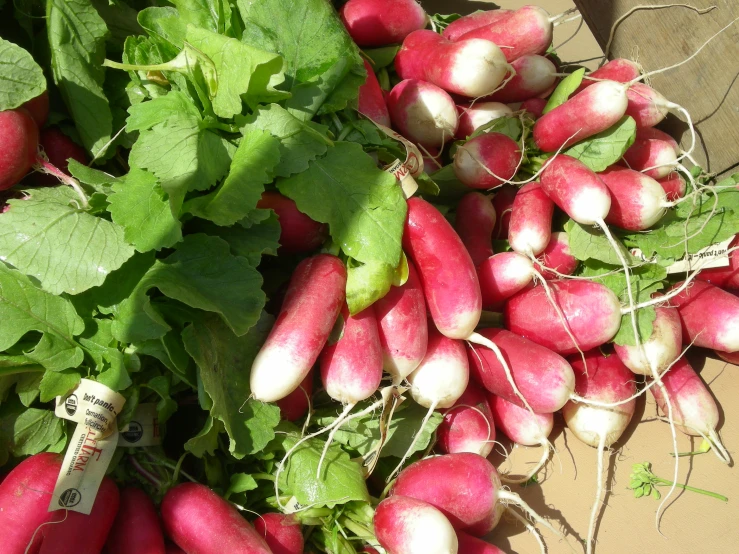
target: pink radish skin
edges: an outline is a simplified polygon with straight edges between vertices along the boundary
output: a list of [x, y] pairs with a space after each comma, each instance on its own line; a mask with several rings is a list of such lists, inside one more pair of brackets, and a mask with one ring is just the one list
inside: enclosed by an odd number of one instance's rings
[[439, 148], [429, 146], [424, 148], [428, 151], [423, 153], [424, 169], [429, 174], [439, 170], [443, 167], [439, 160], [440, 151]]
[[508, 237], [511, 248], [516, 252], [528, 256], [537, 256], [543, 252], [551, 239], [552, 218], [554, 211], [554, 204], [538, 182], [532, 182], [523, 186], [517, 194], [512, 207]]
[[624, 345], [614, 345], [615, 351], [619, 358], [633, 373], [648, 376], [653, 376], [652, 367], [659, 373], [663, 371], [682, 354], [682, 334], [680, 316], [675, 308], [657, 307], [651, 337], [642, 343], [646, 358], [636, 346]]
[[461, 341], [449, 338], [443, 335], [432, 327], [429, 331], [428, 349], [426, 355], [421, 363], [407, 378], [410, 387], [410, 394], [417, 403], [427, 408], [451, 408], [462, 395], [467, 387], [469, 380], [469, 366], [464, 345]]
[[304, 548], [304, 539], [301, 530], [300, 523], [296, 520], [294, 516], [277, 513], [267, 513], [262, 515], [254, 521], [254, 527], [258, 535], [263, 537], [273, 554], [303, 554]]
[[506, 103], [522, 102], [535, 97], [551, 89], [557, 79], [557, 69], [554, 63], [544, 56], [533, 54], [522, 56], [511, 62], [511, 66], [516, 73], [501, 89], [490, 96], [489, 100]]
[[393, 383], [398, 384], [417, 368], [426, 354], [428, 342], [428, 326], [424, 294], [418, 273], [412, 262], [408, 260], [409, 275], [406, 283], [399, 287], [392, 287], [390, 291], [373, 305], [377, 320], [379, 336], [383, 354], [383, 369], [393, 377]]
[[675, 201], [685, 196], [687, 188], [687, 184], [681, 175], [677, 172], [672, 172], [665, 178], [658, 180], [666, 194], [667, 201]]
[[485, 541], [472, 536], [463, 532], [457, 532], [457, 537], [459, 545], [459, 552], [466, 554], [506, 554], [501, 549]]
[[664, 215], [669, 205], [664, 189], [657, 181], [643, 173], [618, 166], [611, 166], [599, 174], [600, 179], [608, 187], [611, 197], [611, 207], [608, 215], [605, 219], [606, 223], [631, 231], [642, 231], [648, 229], [657, 223]]
[[278, 217], [281, 229], [279, 241], [280, 245], [278, 252], [291, 254], [310, 252], [317, 249], [326, 239], [328, 235], [327, 225], [317, 222], [298, 210], [296, 203], [291, 199], [273, 191], [265, 191], [257, 204], [257, 208], [273, 210]]
[[410, 140], [427, 147], [441, 148], [446, 142], [451, 141], [457, 131], [458, 123], [457, 109], [451, 97], [443, 90], [433, 84], [415, 79], [409, 79], [400, 82], [392, 89], [387, 97], [387, 103], [391, 119], [394, 126], [401, 134]]
[[397, 495], [385, 499], [376, 507], [373, 521], [376, 537], [382, 547], [391, 554], [458, 554], [458, 543], [454, 528], [442, 512], [427, 502], [416, 499]]
[[352, 39], [361, 47], [379, 47], [402, 42], [407, 35], [416, 30], [426, 27], [427, 16], [422, 7], [414, 0], [385, 0], [381, 2], [374, 0], [350, 0], [342, 6], [339, 14]]
[[358, 105], [358, 111], [370, 119], [377, 123], [387, 127], [391, 127], [391, 122], [390, 117], [383, 93], [374, 71], [368, 62], [364, 59], [364, 64], [367, 74], [367, 78], [364, 84], [359, 88]]
[[[60, 512], [47, 512], [49, 502], [61, 468], [62, 456], [50, 453], [40, 453], [25, 459], [6, 476], [0, 484], [0, 535], [2, 539], [2, 549], [4, 554], [24, 554], [37, 528], [50, 521], [61, 519]], [[40, 537], [37, 533], [33, 551], [37, 552], [40, 545]]]
[[459, 117], [459, 126], [455, 137], [459, 139], [464, 139], [473, 134], [475, 130], [487, 124], [496, 119], [512, 114], [513, 110], [506, 105], [500, 102], [478, 102], [471, 105], [462, 104], [457, 106]]
[[368, 308], [352, 316], [345, 304], [341, 312], [344, 322], [343, 335], [335, 344], [326, 344], [320, 356], [321, 377], [325, 390], [331, 398], [344, 404], [353, 404], [369, 398], [376, 392], [382, 379], [383, 357], [374, 309]]
[[527, 257], [515, 252], [502, 252], [492, 256], [478, 266], [478, 276], [482, 297], [483, 309], [496, 311], [500, 310], [507, 299], [524, 289], [532, 282], [534, 275], [534, 265]]
[[147, 494], [138, 488], [126, 488], [120, 492], [120, 506], [114, 522], [106, 541], [104, 554], [165, 554], [165, 546], [163, 532], [161, 528], [158, 515], [154, 504]]
[[294, 271], [279, 315], [270, 333], [252, 365], [250, 380], [252, 394], [260, 401], [271, 402], [284, 398], [296, 389], [306, 376], [317, 359], [330, 334], [345, 299], [346, 269], [338, 257], [327, 254], [321, 254], [301, 261]]
[[496, 221], [496, 213], [489, 196], [476, 192], [472, 192], [464, 196], [459, 202], [457, 206], [455, 222], [455, 228], [470, 255], [473, 263], [476, 267], [493, 255], [492, 236]]
[[[684, 343], [726, 352], [735, 352], [739, 350], [739, 298], [715, 286], [703, 281], [693, 281], [684, 291], [670, 300], [670, 304], [676, 306], [681, 317]], [[678, 283], [673, 288], [679, 287], [682, 283]]]
[[603, 220], [607, 217], [611, 208], [611, 196], [608, 188], [597, 174], [580, 161], [565, 155], [560, 155], [550, 160], [540, 176], [541, 187], [554, 203], [575, 221], [583, 225], [594, 225]]
[[168, 491], [161, 504], [161, 514], [166, 533], [174, 542], [189, 554], [273, 554], [265, 541], [247, 521], [242, 517], [234, 506], [203, 485], [194, 483], [185, 483], [176, 486]]
[[500, 46], [507, 60], [512, 61], [529, 54], [543, 54], [552, 42], [553, 29], [549, 14], [544, 10], [536, 6], [523, 6], [508, 17], [498, 19], [492, 23], [467, 32], [456, 40], [462, 40], [474, 38], [490, 41]]
[[[574, 389], [575, 379], [571, 367], [564, 358], [546, 348], [506, 330], [489, 328], [480, 330], [479, 333], [493, 342], [500, 348], [510, 368], [511, 374], [520, 392], [535, 413], [552, 413], [560, 409], [569, 399]], [[492, 350], [484, 347], [468, 345], [468, 358], [471, 372], [475, 380], [481, 383], [490, 392], [520, 406], [524, 406], [513, 390], [500, 363]]]
[[2, 141], [0, 148], [0, 191], [9, 189], [20, 181], [30, 170], [35, 161], [37, 154], [39, 135], [38, 129], [34, 121], [28, 113], [22, 109], [0, 111], [0, 134]]
[[442, 32], [442, 36], [448, 40], [455, 41], [465, 34], [471, 31], [497, 22], [507, 18], [513, 14], [514, 10], [500, 9], [482, 11], [466, 15], [449, 24]]
[[28, 101], [20, 107], [24, 109], [29, 113], [39, 129], [43, 127], [47, 122], [50, 109], [48, 91], [44, 91], [43, 93], [35, 98]]
[[463, 243], [452, 227], [439, 211], [429, 203], [417, 197], [408, 200], [408, 211], [403, 240], [403, 248], [418, 270], [427, 305], [435, 326], [441, 333], [450, 338], [465, 339], [473, 332], [481, 316], [482, 303], [479, 283], [473, 262]]
[[463, 39], [453, 42], [430, 30], [418, 30], [407, 36], [395, 59], [395, 68], [400, 79], [417, 79], [429, 82], [451, 93], [470, 98], [478, 98], [492, 94], [501, 83], [509, 69], [506, 56], [495, 43], [475, 38]]
[[637, 128], [652, 127], [661, 122], [668, 115], [670, 104], [663, 95], [647, 85], [640, 83], [636, 83], [629, 88], [627, 93], [628, 99], [628, 105], [625, 113], [630, 116], [636, 121]]
[[437, 430], [437, 449], [443, 453], [471, 452], [486, 457], [492, 452], [495, 435], [495, 423], [485, 393], [475, 384], [470, 382], [464, 392], [457, 401], [454, 407], [446, 411], [443, 419]]
[[[596, 82], [594, 79], [605, 80], [610, 80], [623, 83], [628, 83], [641, 76], [641, 69], [638, 64], [630, 60], [622, 58], [618, 58], [608, 62], [598, 69], [588, 74], [576, 91], [575, 95]], [[586, 78], [591, 77], [591, 79]]]
[[280, 409], [282, 418], [288, 421], [297, 421], [305, 416], [309, 408], [309, 399], [311, 398], [313, 390], [313, 373], [311, 370], [296, 389], [284, 398], [274, 402]]
[[551, 234], [551, 238], [545, 249], [537, 259], [537, 265], [541, 265], [539, 269], [543, 277], [548, 280], [552, 280], [558, 278], [556, 274], [546, 268], [553, 270], [560, 274], [567, 275], [573, 274], [580, 263], [571, 253], [569, 245], [568, 237], [566, 232], [556, 232]]
[[496, 395], [489, 393], [488, 400], [497, 428], [501, 431], [512, 441], [523, 446], [534, 446], [546, 444], [549, 436], [553, 430], [554, 418], [553, 413], [533, 413]]
[[477, 189], [490, 189], [498, 186], [511, 179], [515, 174], [522, 157], [519, 145], [509, 137], [500, 133], [490, 132], [479, 136], [468, 141], [455, 152], [453, 166], [456, 177], [466, 186]]
[[503, 239], [507, 239], [508, 235], [512, 207], [518, 190], [517, 186], [511, 185], [504, 185], [495, 191], [492, 202], [496, 211], [497, 221], [493, 236], [494, 238]]
[[[86, 150], [77, 144], [57, 127], [50, 127], [40, 131], [39, 141], [40, 145], [46, 154], [50, 163], [65, 173], [68, 173], [69, 159], [73, 159], [83, 165], [88, 165], [89, 159]], [[54, 185], [59, 184], [59, 180], [52, 175], [44, 174], [39, 174], [34, 177], [37, 184]]]
[[[672, 416], [675, 424], [683, 433], [693, 436], [698, 436], [702, 435], [713, 440], [717, 437], [716, 430], [720, 420], [719, 410], [708, 388], [687, 360], [683, 357], [661, 378], [672, 405]], [[661, 389], [653, 385], [650, 389], [662, 414], [667, 414], [667, 406]]]
[[542, 116], [536, 123], [533, 130], [533, 138], [538, 148], [545, 152], [555, 152], [565, 145], [572, 145], [609, 128], [624, 116], [628, 102], [625, 85], [614, 81], [602, 81], [593, 84]]
[[731, 353], [724, 352], [720, 351], [715, 351], [716, 354], [723, 360], [727, 362], [735, 365], [739, 365], [739, 352]]
[[[610, 289], [596, 282], [573, 280], [549, 281], [550, 289], [566, 320], [571, 331], [581, 350], [588, 350], [609, 342], [616, 335], [621, 323], [621, 306], [617, 297]], [[523, 291], [512, 297], [506, 305], [504, 314], [506, 328], [516, 334], [533, 341], [559, 354], [569, 354], [577, 352], [577, 348], [567, 333], [549, 300], [543, 287], [536, 287]]]
[[645, 127], [643, 128], [637, 129], [636, 138], [638, 140], [660, 140], [669, 143], [678, 154], [680, 149], [678, 142], [669, 134], [656, 128], [650, 127]]
[[529, 113], [536, 119], [540, 118], [543, 114], [543, 111], [548, 101], [544, 98], [533, 98], [525, 101], [521, 103], [520, 109], [522, 109]]
[[668, 176], [674, 169], [679, 154], [679, 150], [674, 140], [668, 141], [660, 139], [640, 136], [640, 131], [658, 131], [651, 128], [646, 128], [637, 132], [635, 143], [624, 153], [623, 160], [631, 170], [639, 171], [654, 179], [660, 179]]
[[[729, 252], [729, 265], [726, 267], [704, 269], [699, 272], [697, 279], [708, 282], [723, 289], [732, 290], [739, 290], [739, 249]], [[728, 244], [728, 249], [739, 247], [739, 234]]]

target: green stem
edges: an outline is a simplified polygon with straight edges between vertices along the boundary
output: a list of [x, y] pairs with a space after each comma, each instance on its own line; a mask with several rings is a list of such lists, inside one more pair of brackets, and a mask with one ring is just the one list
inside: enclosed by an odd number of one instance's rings
[[343, 128], [337, 138], [336, 141], [340, 141], [344, 140], [349, 133], [354, 129], [354, 127], [351, 123], [347, 123]]
[[[684, 490], [701, 494], [718, 499], [723, 501], [728, 502], [728, 497], [724, 496], [720, 494], [705, 490], [685, 485], [679, 483], [675, 483], [675, 486]], [[659, 484], [667, 486], [672, 486], [674, 482], [657, 477], [652, 477], [652, 479], [655, 484]]]

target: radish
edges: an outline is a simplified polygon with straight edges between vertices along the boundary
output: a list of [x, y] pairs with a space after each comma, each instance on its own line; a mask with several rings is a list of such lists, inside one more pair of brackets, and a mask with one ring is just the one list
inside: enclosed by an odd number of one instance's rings
[[489, 99], [494, 101], [506, 103], [522, 102], [535, 97], [551, 89], [557, 79], [557, 69], [554, 63], [546, 57], [535, 54], [521, 56], [510, 63], [515, 73], [511, 79], [499, 90], [492, 94]]
[[424, 148], [423, 158], [424, 164], [424, 168], [427, 173], [432, 173], [439, 170], [443, 167], [439, 160], [440, 156], [440, 149], [438, 148], [429, 146]]
[[731, 250], [739, 246], [739, 233], [729, 244], [727, 248], [730, 250], [729, 257], [729, 265], [725, 267], [701, 269], [696, 278], [700, 280], [708, 282], [723, 289], [732, 290], [739, 290], [739, 249]]
[[667, 201], [666, 193], [660, 184], [652, 178], [643, 173], [615, 165], [598, 174], [601, 180], [609, 188], [611, 199], [611, 206], [608, 215], [605, 219], [606, 223], [631, 231], [643, 231], [655, 225], [664, 215], [671, 204]]
[[34, 553], [40, 544], [38, 529], [50, 522], [59, 519], [59, 512], [48, 512], [48, 507], [61, 468], [62, 458], [59, 454], [41, 453], [25, 459], [10, 472], [0, 484], [0, 537], [2, 537], [2, 550], [4, 554], [25, 554], [26, 548], [36, 536]]
[[265, 541], [273, 554], [303, 554], [304, 548], [304, 539], [301, 530], [300, 524], [294, 516], [277, 513], [265, 513], [254, 521], [254, 527], [256, 531]]
[[328, 236], [328, 230], [327, 225], [315, 221], [298, 209], [295, 201], [275, 191], [265, 191], [257, 204], [257, 208], [274, 210], [280, 222], [279, 253], [289, 254], [310, 252], [321, 246]]
[[391, 498], [402, 496], [414, 498], [430, 504], [442, 512], [447, 518], [456, 531], [462, 531], [475, 536], [484, 536], [496, 526], [507, 504], [517, 505], [536, 521], [556, 533], [551, 526], [535, 513], [518, 495], [502, 489], [500, 479], [494, 466], [484, 457], [470, 453], [457, 453], [423, 459], [412, 464], [399, 475], [391, 490]]
[[366, 545], [365, 545], [361, 551], [362, 553], [371, 554], [379, 554], [379, 552], [374, 548], [370, 546]]
[[669, 141], [659, 138], [654, 138], [653, 133], [643, 133], [649, 131], [665, 134], [656, 129], [645, 128], [637, 131], [636, 139], [633, 145], [624, 153], [623, 160], [630, 169], [642, 172], [647, 176], [657, 180], [666, 177], [675, 169], [679, 152], [679, 147], [673, 138]]
[[510, 67], [506, 60], [506, 55], [492, 41], [475, 38], [463, 39], [453, 42], [430, 30], [417, 30], [407, 36], [395, 59], [395, 68], [400, 79], [417, 79], [429, 82], [451, 93], [471, 98], [478, 98], [492, 94], [503, 81]]
[[492, 452], [495, 435], [495, 427], [492, 413], [485, 394], [478, 386], [470, 382], [464, 392], [457, 401], [454, 406], [444, 413], [444, 418], [437, 429], [437, 449], [443, 453], [471, 452], [486, 457]]
[[470, 255], [473, 263], [476, 267], [493, 255], [492, 242], [492, 236], [496, 221], [496, 213], [489, 196], [477, 192], [473, 192], [465, 195], [459, 202], [456, 209], [455, 228]]
[[460, 36], [457, 40], [461, 41], [473, 38], [490, 41], [500, 46], [507, 60], [511, 61], [528, 54], [541, 54], [551, 45], [553, 33], [553, 26], [549, 14], [543, 9], [536, 6], [524, 6], [507, 17], [502, 17], [489, 24], [474, 29]]
[[310, 400], [313, 390], [313, 371], [309, 372], [297, 388], [285, 397], [275, 402], [281, 412], [281, 416], [288, 421], [296, 421], [304, 417], [310, 408]]
[[459, 552], [466, 554], [505, 554], [502, 550], [491, 544], [466, 533], [460, 531], [457, 532], [457, 536], [459, 547]]
[[727, 362], [735, 365], [739, 365], [739, 352], [731, 353], [724, 352], [715, 350], [715, 353], [722, 359]]
[[533, 138], [538, 148], [545, 152], [554, 152], [567, 145], [571, 145], [608, 129], [620, 120], [626, 112], [628, 102], [626, 85], [612, 81], [601, 81], [593, 84], [538, 119], [533, 129]]
[[168, 491], [161, 504], [161, 514], [166, 533], [175, 543], [189, 554], [273, 554], [265, 541], [256, 531], [239, 513], [235, 507], [204, 485], [193, 483], [185, 483], [176, 486]]
[[469, 187], [477, 189], [488, 189], [496, 187], [511, 179], [516, 172], [522, 159], [521, 147], [509, 137], [500, 133], [490, 132], [471, 139], [456, 150], [454, 157], [454, 172], [459, 181]]
[[549, 457], [552, 448], [548, 438], [552, 431], [554, 422], [554, 418], [552, 413], [539, 414], [530, 412], [523, 408], [496, 395], [488, 393], [488, 401], [497, 427], [510, 439], [517, 444], [525, 446], [541, 446], [545, 449], [538, 464], [523, 477], [513, 480], [506, 476], [504, 482], [513, 484], [524, 483], [528, 481], [537, 474], [546, 463]]
[[512, 250], [526, 256], [532, 258], [542, 253], [548, 244], [551, 237], [552, 219], [554, 211], [554, 204], [540, 184], [536, 182], [525, 184], [519, 191], [512, 206], [508, 237]]
[[[68, 169], [69, 159], [73, 159], [83, 165], [87, 165], [89, 162], [87, 151], [73, 141], [59, 129], [55, 127], [49, 127], [41, 131], [39, 141], [50, 163], [64, 173], [68, 173]], [[43, 173], [36, 176], [35, 180], [37, 184], [48, 185], [55, 185], [59, 183], [59, 179], [53, 175]]]
[[550, 281], [552, 295], [564, 316], [571, 333], [576, 338], [576, 344], [563, 326], [543, 287], [535, 287], [521, 292], [511, 298], [506, 305], [504, 314], [506, 328], [559, 354], [570, 354], [582, 350], [588, 350], [609, 342], [616, 335], [621, 323], [621, 307], [618, 299], [612, 291], [600, 283], [576, 280]]
[[[701, 281], [693, 281], [688, 287], [670, 300], [671, 304], [677, 307], [681, 319], [684, 343], [689, 343], [697, 346], [731, 353], [739, 350], [739, 298], [711, 284]], [[671, 290], [678, 289], [682, 283], [678, 283]]]
[[609, 61], [599, 68], [591, 72], [585, 77], [575, 93], [578, 93], [599, 80], [610, 80], [623, 83], [628, 83], [638, 78], [641, 74], [641, 68], [637, 63], [627, 59], [620, 58]]
[[383, 369], [393, 377], [393, 384], [398, 385], [418, 366], [426, 355], [428, 340], [428, 327], [424, 294], [418, 274], [412, 262], [408, 260], [409, 275], [406, 283], [398, 287], [394, 287], [382, 298], [375, 302], [373, 306], [376, 315], [379, 335], [383, 356]]
[[615, 345], [614, 349], [620, 359], [633, 373], [643, 375], [652, 376], [654, 370], [660, 373], [681, 356], [682, 336], [680, 317], [675, 308], [655, 307], [656, 317], [653, 323], [653, 329], [649, 339], [643, 342], [640, 348], [633, 345]]
[[461, 17], [451, 23], [443, 30], [442, 34], [447, 40], [455, 41], [468, 32], [507, 18], [513, 14], [514, 10], [500, 9], [492, 9], [490, 10], [478, 11]]
[[667, 177], [658, 180], [666, 194], [666, 197], [668, 201], [672, 202], [684, 197], [687, 189], [686, 182], [678, 172], [672, 172]]
[[533, 264], [529, 258], [515, 252], [502, 252], [492, 256], [480, 264], [477, 269], [481, 292], [483, 309], [496, 311], [501, 309], [505, 301], [528, 286], [532, 282], [535, 273]]
[[157, 512], [153, 502], [145, 492], [136, 488], [126, 488], [120, 492], [120, 506], [116, 517], [107, 539], [105, 547], [105, 554], [165, 554], [165, 543]]
[[352, 39], [361, 47], [379, 47], [401, 42], [411, 32], [425, 27], [427, 22], [427, 15], [421, 6], [414, 0], [349, 0], [340, 9], [339, 14]]
[[609, 447], [619, 439], [628, 426], [634, 414], [636, 402], [632, 397], [636, 390], [633, 375], [616, 355], [605, 355], [598, 350], [592, 350], [585, 353], [585, 361], [573, 357], [570, 360], [576, 376], [576, 393], [585, 399], [600, 402], [620, 402], [632, 398], [627, 402], [612, 408], [606, 408], [569, 401], [562, 410], [567, 427], [584, 443], [597, 448], [597, 484], [595, 500], [591, 511], [587, 547], [587, 553], [591, 554], [594, 548], [596, 521], [600, 510], [603, 484], [603, 450]]
[[629, 89], [627, 93], [628, 99], [628, 106], [625, 113], [635, 120], [638, 128], [652, 127], [663, 121], [669, 112], [669, 106], [671, 103], [667, 101], [663, 95], [647, 85], [642, 83], [635, 83]]
[[494, 196], [492, 202], [497, 214], [497, 221], [493, 236], [495, 238], [501, 239], [502, 238], [507, 239], [510, 221], [511, 211], [514, 200], [518, 190], [517, 186], [507, 184], [497, 188]]
[[393, 126], [405, 137], [424, 146], [441, 147], [455, 136], [458, 124], [457, 110], [453, 100], [445, 91], [433, 84], [415, 79], [408, 79], [400, 82], [392, 89], [387, 97], [387, 103]]
[[719, 437], [716, 429], [720, 421], [720, 413], [711, 393], [700, 377], [694, 370], [688, 361], [683, 356], [660, 378], [664, 386], [664, 391], [659, 387], [649, 387], [662, 414], [668, 414], [665, 395], [670, 399], [672, 406], [672, 418], [674, 422], [683, 433], [693, 436], [700, 436], [707, 440], [714, 446], [718, 457], [725, 463], [730, 463], [730, 457]]
[[376, 506], [373, 522], [375, 533], [380, 545], [391, 554], [458, 554], [458, 543], [454, 529], [443, 513], [429, 503], [413, 498], [398, 495], [386, 498]]
[[446, 337], [434, 328], [430, 328], [427, 354], [421, 363], [407, 378], [410, 388], [410, 394], [415, 401], [422, 406], [429, 409], [423, 421], [410, 446], [393, 472], [391, 476], [400, 470], [408, 456], [413, 452], [417, 441], [435, 409], [440, 408], [451, 408], [463, 394], [468, 385], [469, 379], [469, 366], [464, 345], [461, 341]]
[[408, 212], [403, 238], [403, 248], [418, 270], [428, 308], [436, 328], [444, 335], [450, 338], [465, 339], [473, 332], [481, 316], [481, 303], [480, 288], [474, 265], [461, 240], [452, 227], [439, 211], [425, 200], [414, 197], [408, 200]]
[[44, 91], [42, 94], [24, 103], [21, 107], [28, 112], [36, 124], [38, 128], [42, 128], [47, 122], [50, 109], [48, 91]]
[[559, 355], [544, 347], [506, 330], [489, 328], [478, 332], [499, 347], [510, 367], [511, 376], [523, 398], [519, 397], [514, 390], [504, 368], [497, 357], [489, 349], [468, 345], [467, 355], [472, 376], [489, 391], [519, 406], [525, 406], [525, 401], [534, 413], [552, 413], [560, 409], [570, 398], [574, 389], [575, 378], [569, 363]]
[[536, 261], [536, 265], [540, 266], [542, 276], [546, 279], [551, 280], [563, 275], [572, 275], [580, 263], [572, 254], [570, 250], [568, 236], [566, 232], [556, 232], [551, 234], [550, 240], [546, 247]]
[[308, 373], [318, 357], [330, 334], [345, 299], [346, 267], [337, 257], [327, 254], [321, 254], [301, 261], [293, 273], [280, 313], [269, 335], [252, 364], [250, 380], [252, 394], [258, 401], [271, 402], [284, 398], [298, 387]]
[[536, 119], [540, 118], [543, 114], [543, 111], [548, 101], [544, 98], [531, 98], [521, 103], [520, 108], [521, 109], [529, 113]]
[[384, 95], [373, 69], [368, 62], [364, 59], [364, 66], [367, 73], [367, 78], [363, 85], [359, 87], [358, 104], [358, 111], [373, 121], [386, 127], [391, 127], [390, 117]]
[[0, 111], [0, 135], [2, 142], [0, 146], [0, 191], [9, 189], [20, 181], [30, 170], [36, 159], [39, 137], [38, 128], [28, 112], [22, 109]]
[[181, 549], [176, 545], [169, 542], [166, 546], [166, 554], [187, 554]]
[[456, 135], [457, 138], [462, 140], [473, 134], [475, 130], [498, 118], [504, 117], [513, 113], [512, 109], [506, 105], [500, 102], [479, 102], [472, 104], [461, 104], [457, 105], [459, 117], [459, 124]]

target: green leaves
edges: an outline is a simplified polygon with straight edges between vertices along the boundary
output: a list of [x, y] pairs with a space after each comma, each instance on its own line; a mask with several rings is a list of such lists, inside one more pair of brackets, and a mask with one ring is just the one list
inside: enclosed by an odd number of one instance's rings
[[111, 138], [112, 130], [112, 117], [110, 108], [102, 87], [105, 76], [102, 64], [105, 57], [105, 40], [108, 33], [107, 27], [89, 0], [48, 0], [46, 4], [47, 26], [53, 76], [71, 113], [83, 144], [90, 151], [97, 154]]
[[0, 249], [4, 254], [3, 260], [25, 273], [38, 279], [44, 289], [54, 294], [66, 293], [77, 294], [102, 283], [110, 272], [120, 267], [135, 251], [125, 242], [123, 229], [114, 223], [79, 210], [73, 204], [78, 201], [76, 194], [69, 186], [29, 190], [26, 200], [10, 200], [10, 211], [0, 215]]
[[371, 262], [367, 264], [349, 263], [347, 270], [346, 301], [350, 312], [353, 316], [371, 305], [376, 301], [385, 296], [392, 286], [395, 275], [395, 268], [382, 262]]
[[[238, 337], [218, 318], [211, 314], [204, 314], [183, 331], [183, 339], [187, 350], [199, 366], [203, 388], [212, 401], [211, 416], [222, 423], [230, 438], [229, 450], [233, 456], [239, 459], [262, 450], [275, 437], [274, 430], [280, 419], [280, 412], [277, 406], [249, 399], [249, 369], [271, 326], [271, 318], [263, 315], [259, 322], [245, 335]], [[191, 445], [199, 450], [207, 447]], [[206, 431], [201, 439], [205, 439]]]
[[[584, 261], [590, 259], [596, 260], [613, 265], [622, 266], [617, 254], [603, 232], [599, 229], [595, 227], [581, 225], [570, 219], [564, 227], [568, 235], [568, 239], [570, 250], [573, 256], [579, 260]], [[623, 245], [619, 245], [622, 249], [622, 253], [627, 262], [633, 261], [633, 258]]]
[[625, 116], [608, 129], [574, 145], [563, 153], [579, 160], [595, 172], [601, 172], [621, 159], [626, 150], [633, 144], [636, 134], [636, 122], [629, 116]]
[[315, 220], [329, 224], [331, 236], [346, 254], [363, 263], [380, 262], [396, 267], [400, 260], [402, 234], [407, 208], [401, 189], [397, 184], [394, 176], [378, 169], [373, 161], [358, 144], [338, 142], [325, 157], [312, 161], [307, 171], [277, 182], [280, 192], [296, 201], [299, 209]]
[[19, 412], [11, 413], [4, 415], [0, 414], [0, 466], [7, 462], [9, 454], [16, 456], [26, 456], [49, 450], [56, 451], [62, 451], [64, 444], [59, 444], [64, 438], [64, 421], [56, 417], [53, 411], [32, 408]]
[[13, 109], [38, 96], [46, 90], [46, 82], [42, 70], [26, 50], [0, 37], [0, 111]]
[[551, 95], [543, 111], [544, 115], [565, 102], [575, 90], [577, 90], [582, 82], [585, 71], [583, 67], [574, 72], [560, 82]]

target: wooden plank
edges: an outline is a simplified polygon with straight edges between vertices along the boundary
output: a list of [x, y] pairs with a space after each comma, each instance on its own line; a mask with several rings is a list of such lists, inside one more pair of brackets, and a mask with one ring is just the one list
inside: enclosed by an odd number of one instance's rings
[[[702, 50], [698, 56], [679, 68], [652, 77], [652, 85], [670, 100], [685, 107], [697, 124], [698, 140], [695, 158], [704, 167], [713, 172], [722, 173], [739, 165], [739, 54], [739, 21]], [[695, 0], [690, 3], [702, 9], [715, 4], [719, 8], [703, 15], [681, 7], [635, 12], [617, 27], [609, 56], [635, 59], [648, 71], [668, 66], [686, 59], [717, 31], [739, 16], [739, 3], [735, 0]], [[634, 6], [647, 3], [642, 0], [574, 0], [601, 46], [605, 48], [613, 22]], [[685, 123], [673, 116], [661, 126], [681, 141], [683, 148], [689, 146], [690, 138]]]

